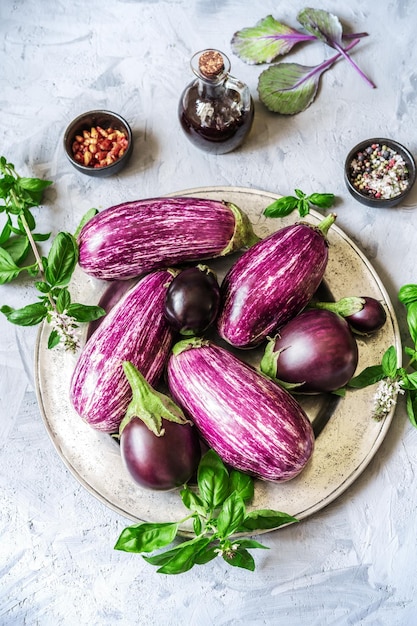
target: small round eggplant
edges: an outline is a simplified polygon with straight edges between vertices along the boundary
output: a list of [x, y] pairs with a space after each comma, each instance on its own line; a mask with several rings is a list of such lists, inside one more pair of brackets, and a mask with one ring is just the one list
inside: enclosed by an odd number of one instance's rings
[[317, 309], [309, 309], [301, 313], [281, 328], [277, 337], [269, 341], [261, 365], [261, 370], [270, 377], [294, 387], [294, 391], [302, 393], [313, 393], [332, 392], [346, 385], [355, 372], [358, 361], [358, 347], [354, 336], [348, 324], [343, 317], [330, 311]]
[[134, 416], [124, 428], [120, 437], [120, 449], [123, 463], [133, 480], [144, 488], [162, 491], [169, 491], [184, 484], [194, 475], [200, 459], [201, 451], [197, 428], [189, 423], [183, 424], [163, 420], [163, 426], [164, 434], [158, 436], [153, 433], [140, 418]]
[[371, 297], [361, 296], [363, 303], [362, 309], [352, 314], [345, 317], [352, 330], [360, 334], [371, 334], [382, 328], [386, 321], [386, 312], [381, 302], [378, 300]]
[[173, 328], [184, 335], [201, 335], [213, 324], [218, 314], [220, 301], [220, 289], [214, 272], [204, 265], [184, 269], [177, 275], [169, 286], [166, 294], [164, 312], [166, 318]]
[[171, 490], [185, 483], [195, 474], [201, 455], [200, 442], [196, 427], [186, 418], [181, 408], [167, 395], [158, 391], [149, 384], [137, 368], [130, 362], [123, 362], [123, 368], [132, 390], [132, 399], [119, 429], [120, 450], [123, 463], [134, 481], [145, 488], [163, 491]]

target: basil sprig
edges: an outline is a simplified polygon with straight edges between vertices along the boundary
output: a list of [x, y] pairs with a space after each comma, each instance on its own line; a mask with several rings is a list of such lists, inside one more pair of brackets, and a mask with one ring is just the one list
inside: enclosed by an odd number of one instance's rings
[[264, 211], [264, 216], [273, 218], [280, 217], [285, 217], [294, 211], [298, 211], [300, 217], [304, 217], [309, 213], [311, 205], [324, 209], [330, 208], [334, 204], [335, 198], [334, 194], [328, 193], [315, 193], [308, 195], [299, 189], [295, 189], [295, 196], [285, 196], [278, 199], [266, 207]]
[[352, 388], [363, 388], [376, 383], [380, 384], [375, 397], [374, 417], [379, 420], [386, 415], [394, 404], [398, 392], [406, 395], [406, 408], [409, 419], [413, 426], [417, 428], [417, 284], [408, 284], [401, 287], [398, 294], [399, 301], [407, 308], [407, 326], [412, 346], [404, 346], [404, 351], [409, 359], [405, 367], [399, 367], [400, 358], [395, 347], [391, 345], [384, 353], [380, 364], [377, 364], [367, 367], [350, 381], [348, 386]]
[[[6, 221], [0, 234], [0, 284], [5, 284], [14, 280], [24, 271], [36, 279], [34, 285], [40, 294], [37, 302], [18, 309], [3, 305], [0, 310], [11, 323], [22, 326], [30, 326], [40, 324], [45, 319], [53, 325], [48, 340], [48, 347], [52, 348], [59, 344], [62, 340], [66, 349], [73, 350], [79, 346], [77, 333], [78, 323], [94, 321], [106, 313], [102, 308], [73, 302], [68, 286], [78, 261], [78, 247], [75, 236], [67, 232], [59, 232], [53, 241], [47, 257], [42, 257], [35, 242], [49, 240], [50, 234], [35, 234], [36, 222], [31, 209], [38, 207], [42, 200], [43, 190], [53, 183], [36, 178], [21, 177], [16, 171], [14, 165], [1, 155], [0, 160], [0, 198], [3, 202], [0, 206], [0, 213], [5, 213]], [[93, 208], [85, 215], [77, 231], [96, 212]], [[33, 262], [26, 263], [31, 251], [34, 258]]]
[[[258, 530], [270, 530], [299, 520], [287, 514], [269, 509], [263, 509], [247, 511], [245, 504], [252, 500], [254, 493], [254, 481], [250, 476], [236, 470], [228, 470], [220, 458], [212, 449], [201, 457], [197, 473], [197, 487], [185, 485], [180, 492], [182, 503], [191, 512], [178, 522], [156, 523], [142, 522], [124, 529], [116, 542], [115, 549], [127, 552], [138, 553], [150, 564], [158, 567], [157, 572], [167, 574], [178, 574], [188, 571], [195, 565], [203, 565], [220, 555], [229, 565], [254, 571], [256, 563], [248, 550], [257, 548], [268, 549], [255, 540], [239, 535], [243, 533], [248, 534]], [[195, 537], [182, 541], [173, 547], [163, 550], [178, 537], [180, 525], [188, 520], [192, 520]]]

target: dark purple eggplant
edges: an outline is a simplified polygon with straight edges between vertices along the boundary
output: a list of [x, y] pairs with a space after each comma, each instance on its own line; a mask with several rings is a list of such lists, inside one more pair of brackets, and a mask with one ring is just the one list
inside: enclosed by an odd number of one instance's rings
[[387, 318], [385, 309], [380, 300], [367, 296], [361, 296], [359, 297], [353, 296], [351, 297], [345, 297], [335, 302], [317, 302], [310, 304], [315, 308], [328, 310], [337, 313], [345, 318], [352, 330], [358, 334], [367, 335], [373, 334], [381, 328], [385, 323]]
[[230, 269], [226, 275], [221, 286], [222, 302], [217, 325], [220, 336], [232, 345], [239, 348], [250, 348], [258, 345], [306, 306], [321, 283], [328, 262], [328, 243], [325, 235], [335, 219], [335, 214], [330, 214], [316, 227], [306, 223], [300, 223], [283, 228], [260, 241], [243, 253]]
[[123, 464], [134, 482], [145, 488], [162, 491], [168, 491], [185, 484], [195, 474], [201, 455], [200, 441], [196, 427], [186, 419], [181, 409], [167, 396], [152, 388], [138, 370], [129, 362], [124, 362], [123, 367], [132, 389], [132, 399], [119, 429], [120, 448]]
[[354, 374], [358, 361], [358, 347], [354, 336], [347, 322], [339, 315], [330, 311], [318, 309], [307, 309], [283, 326], [276, 337], [269, 340], [260, 366], [262, 372], [272, 378], [294, 387], [294, 391], [304, 393], [318, 393], [335, 391], [345, 386]]
[[97, 278], [111, 280], [132, 278], [153, 270], [188, 262], [223, 256], [250, 245], [259, 239], [254, 233], [248, 216], [234, 204], [206, 199], [187, 197], [155, 198], [125, 203], [108, 208], [98, 213], [84, 225], [78, 237], [79, 255], [79, 265], [88, 274]]
[[220, 301], [220, 289], [214, 272], [204, 265], [199, 265], [181, 271], [174, 279], [168, 287], [165, 300], [164, 313], [166, 318], [173, 328], [184, 335], [199, 335], [205, 332], [214, 322], [218, 313]]
[[224, 462], [237, 469], [265, 480], [281, 482], [293, 478], [303, 470], [313, 453], [314, 441], [313, 429], [302, 407], [287, 391], [239, 359], [227, 350], [200, 338], [192, 338], [176, 343], [168, 363], [168, 382], [171, 395], [184, 412], [197, 426], [207, 444], [217, 452]]
[[113, 307], [84, 346], [74, 369], [70, 384], [70, 398], [73, 406], [79, 415], [94, 428], [107, 432], [117, 432], [131, 398], [131, 392], [121, 364], [126, 360], [131, 361], [141, 372], [150, 384], [156, 384], [161, 376], [173, 342], [174, 332], [163, 315], [163, 308], [166, 290], [176, 273], [175, 270], [160, 270], [144, 275]]
[[361, 310], [345, 317], [346, 320], [354, 331], [360, 334], [370, 335], [374, 333], [384, 326], [387, 318], [386, 312], [381, 302], [374, 298], [366, 296], [361, 296], [360, 298], [363, 302], [363, 306]]

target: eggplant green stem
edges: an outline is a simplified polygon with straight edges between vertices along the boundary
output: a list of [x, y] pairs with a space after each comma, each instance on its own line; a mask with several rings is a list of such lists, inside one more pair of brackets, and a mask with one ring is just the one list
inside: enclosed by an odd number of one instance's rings
[[126, 414], [119, 427], [119, 437], [125, 427], [132, 419], [136, 417], [142, 420], [149, 429], [157, 436], [163, 436], [164, 432], [162, 421], [163, 419], [181, 424], [189, 423], [183, 412], [173, 401], [169, 396], [159, 392], [153, 388], [135, 366], [130, 361], [124, 361], [123, 366], [124, 372], [128, 380], [132, 390], [132, 399], [127, 409]]

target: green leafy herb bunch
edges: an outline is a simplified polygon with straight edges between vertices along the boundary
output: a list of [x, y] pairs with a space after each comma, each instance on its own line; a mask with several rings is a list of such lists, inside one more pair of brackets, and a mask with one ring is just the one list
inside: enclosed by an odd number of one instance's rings
[[[157, 572], [165, 574], [179, 574], [188, 571], [195, 565], [204, 565], [219, 556], [232, 566], [253, 571], [256, 563], [248, 550], [257, 548], [268, 549], [263, 545], [248, 536], [258, 530], [269, 530], [298, 521], [286, 513], [267, 509], [247, 511], [246, 505], [254, 496], [254, 481], [250, 476], [236, 470], [229, 471], [220, 458], [212, 449], [201, 457], [197, 473], [197, 487], [185, 485], [180, 492], [183, 504], [190, 512], [179, 522], [155, 523], [144, 522], [125, 528], [120, 535], [115, 546], [116, 550], [140, 554], [150, 564], [158, 567]], [[180, 526], [188, 520], [192, 520], [195, 537], [182, 541], [173, 547], [166, 549], [179, 535]]]
[[[0, 212], [6, 217], [0, 233], [0, 284], [10, 283], [26, 271], [34, 280], [34, 285], [39, 294], [37, 302], [15, 309], [6, 305], [0, 306], [0, 310], [11, 323], [22, 326], [36, 325], [47, 319], [52, 328], [48, 341], [48, 347], [52, 348], [62, 342], [67, 350], [74, 351], [80, 346], [77, 330], [79, 322], [89, 322], [102, 316], [106, 312], [99, 307], [80, 304], [72, 301], [68, 286], [78, 261], [78, 248], [75, 235], [65, 232], [59, 232], [53, 241], [47, 256], [42, 256], [38, 248], [38, 244], [49, 239], [51, 233], [45, 234], [35, 233], [36, 223], [32, 210], [40, 205], [44, 191], [52, 182], [39, 179], [20, 176], [16, 171], [14, 165], [1, 155], [0, 160]], [[79, 228], [91, 216], [90, 211], [84, 218]], [[31, 251], [34, 259], [28, 261]]]

